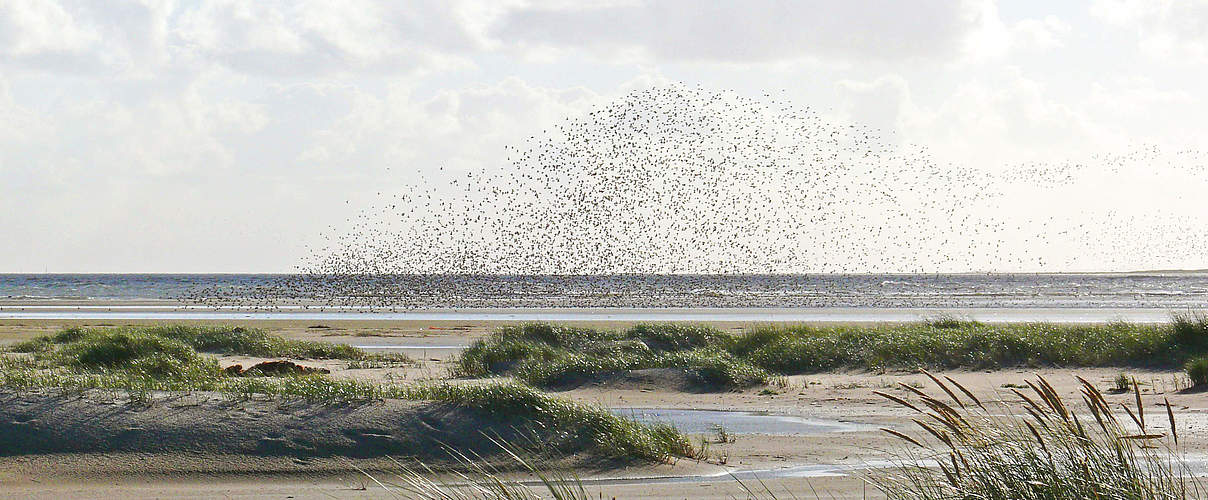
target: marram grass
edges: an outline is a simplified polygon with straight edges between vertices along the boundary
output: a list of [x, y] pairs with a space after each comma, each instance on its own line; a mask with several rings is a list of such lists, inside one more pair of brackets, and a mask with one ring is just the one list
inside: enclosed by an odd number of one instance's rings
[[1128, 366], [1175, 367], [1195, 356], [1208, 354], [1208, 316], [1182, 313], [1166, 324], [1134, 324], [1121, 322], [1089, 325], [1073, 325], [1042, 323], [988, 324], [949, 318], [913, 323], [860, 326], [765, 326], [734, 336], [707, 326], [669, 324], [639, 325], [623, 331], [605, 331], [537, 323], [504, 327], [464, 351], [458, 360], [459, 374], [472, 377], [507, 373], [536, 386], [548, 386], [613, 372], [653, 368], [679, 368], [704, 384], [722, 387], [743, 387], [766, 383], [774, 376], [847, 369], [986, 368], [1041, 365], [1071, 367]]
[[38, 352], [58, 345], [75, 343], [97, 337], [119, 333], [170, 340], [182, 343], [198, 351], [220, 354], [233, 354], [262, 357], [286, 357], [304, 359], [336, 359], [359, 360], [369, 356], [364, 351], [348, 345], [329, 342], [294, 340], [271, 335], [260, 329], [234, 326], [210, 326], [165, 325], [159, 326], [112, 328], [69, 328], [52, 335], [42, 336], [13, 345], [12, 350], [19, 352]]
[[638, 325], [621, 332], [606, 331], [538, 323], [502, 327], [489, 338], [476, 342], [459, 356], [458, 371], [462, 376], [482, 376], [494, 373], [510, 373], [528, 383], [539, 386], [550, 386], [613, 372], [655, 368], [672, 368], [681, 369], [702, 385], [721, 387], [743, 387], [766, 383], [771, 376], [767, 371], [734, 356], [724, 348], [729, 336], [708, 326], [666, 324]]
[[[298, 399], [325, 404], [342, 404], [388, 399], [437, 402], [470, 409], [515, 427], [545, 435], [564, 451], [584, 451], [611, 458], [662, 461], [697, 453], [687, 438], [668, 425], [648, 425], [614, 415], [601, 408], [551, 397], [531, 387], [515, 384], [465, 385], [401, 385], [336, 379], [320, 374], [298, 376], [228, 377], [215, 360], [198, 353], [199, 349], [246, 354], [284, 353], [365, 361], [398, 362], [392, 358], [384, 361], [358, 350], [347, 350], [322, 343], [283, 340], [258, 331], [235, 328], [150, 327], [121, 329], [71, 329], [17, 345], [13, 351], [24, 354], [0, 355], [0, 388], [11, 390], [54, 390], [70, 393], [93, 391], [126, 394], [133, 403], [153, 404], [157, 392], [212, 391], [237, 401], [258, 398]], [[231, 339], [222, 340], [223, 332], [234, 334]]]
[[1161, 422], [1147, 421], [1138, 387], [1134, 408], [1124, 407], [1126, 418], [1113, 409], [1095, 386], [1081, 378], [1081, 402], [1070, 406], [1043, 377], [1027, 383], [1028, 390], [1013, 389], [1020, 404], [985, 404], [950, 378], [947, 383], [931, 375], [941, 392], [936, 396], [904, 385], [914, 394], [908, 399], [877, 392], [915, 413], [913, 432], [883, 429], [904, 443], [897, 457], [898, 466], [888, 472], [869, 475], [869, 481], [894, 500], [980, 499], [985, 500], [1072, 500], [1079, 499], [1128, 500], [1167, 500], [1197, 498], [1203, 493], [1178, 458], [1178, 426], [1168, 403]]
[[[984, 402], [954, 380], [929, 375], [940, 390], [934, 395], [907, 385], [908, 397], [877, 393], [913, 412], [913, 430], [884, 429], [903, 445], [887, 452], [893, 465], [867, 471], [865, 480], [892, 500], [1183, 500], [1202, 497], [1204, 492], [1180, 460], [1178, 427], [1168, 403], [1158, 422], [1147, 421], [1139, 391], [1133, 406], [1113, 410], [1096, 387], [1081, 378], [1081, 404], [1069, 405], [1043, 377], [1026, 383], [1027, 390], [1013, 393], [1019, 403]], [[392, 497], [438, 500], [570, 499], [611, 498], [605, 485], [590, 493], [580, 478], [550, 470], [501, 444], [511, 457], [536, 480], [516, 481], [502, 474], [488, 461], [462, 455], [465, 473], [449, 481], [437, 480], [431, 470], [418, 470], [399, 464], [399, 471], [380, 477], [364, 474]], [[795, 491], [767, 486], [749, 487], [736, 479], [748, 499], [823, 498], [815, 490]]]

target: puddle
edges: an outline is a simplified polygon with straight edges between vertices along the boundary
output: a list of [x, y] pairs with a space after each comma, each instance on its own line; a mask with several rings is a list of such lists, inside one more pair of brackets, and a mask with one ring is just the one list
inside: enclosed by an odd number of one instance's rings
[[404, 344], [398, 345], [380, 344], [374, 345], [352, 345], [352, 347], [363, 349], [386, 349], [409, 350], [435, 350], [466, 349], [469, 345], [408, 345]]
[[875, 426], [837, 420], [819, 419], [775, 414], [764, 412], [674, 409], [615, 408], [610, 410], [612, 413], [646, 423], [669, 423], [685, 434], [704, 434], [713, 433], [716, 426], [721, 425], [729, 434], [806, 435], [875, 430]]
[[850, 475], [859, 471], [872, 468], [893, 467], [891, 462], [878, 462], [880, 463], [850, 465], [822, 464], [797, 465], [771, 469], [733, 469], [712, 474], [673, 476], [649, 476], [606, 478], [590, 478], [582, 480], [582, 483], [598, 486], [634, 484], [711, 483], [733, 481], [755, 481], [786, 478], [808, 478], [841, 476]]

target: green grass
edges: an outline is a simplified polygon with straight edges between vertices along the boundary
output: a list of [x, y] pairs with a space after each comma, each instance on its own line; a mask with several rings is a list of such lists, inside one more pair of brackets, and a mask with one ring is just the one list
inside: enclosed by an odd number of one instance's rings
[[934, 328], [941, 329], [956, 329], [982, 325], [982, 323], [972, 320], [960, 318], [956, 316], [945, 314], [926, 319], [924, 323]]
[[1175, 315], [1171, 325], [1176, 342], [1182, 345], [1193, 346], [1202, 349], [1208, 347], [1208, 315], [1202, 312], [1191, 312]]
[[1200, 387], [1208, 386], [1208, 356], [1202, 356], [1190, 360], [1186, 363], [1184, 369], [1193, 386]]
[[222, 377], [218, 362], [202, 356], [194, 349], [180, 342], [166, 338], [122, 332], [114, 332], [110, 334], [91, 336], [66, 345], [56, 353], [62, 363], [75, 365], [88, 370], [123, 371], [144, 375], [148, 377], [185, 380]]
[[[254, 379], [238, 380], [228, 379], [216, 359], [203, 355], [201, 351], [267, 356], [290, 354], [318, 357], [338, 356], [358, 362], [375, 359], [371, 355], [347, 346], [315, 342], [292, 341], [269, 335], [262, 331], [239, 328], [168, 326], [164, 327], [99, 328], [72, 328], [17, 344], [10, 351], [29, 354], [23, 357], [4, 356], [5, 363], [0, 364], [0, 383], [11, 388], [59, 387], [79, 390], [96, 389], [121, 389], [144, 398], [152, 391], [209, 390], [247, 393], [259, 384], [291, 386], [297, 380], [266, 382]], [[299, 390], [300, 386], [285, 390]]]
[[766, 383], [773, 376], [851, 369], [966, 368], [985, 369], [1019, 366], [1097, 367], [1112, 366], [1178, 367], [1193, 356], [1208, 354], [1208, 317], [1201, 314], [1182, 314], [1166, 324], [1133, 324], [1121, 322], [1085, 325], [1037, 323], [1015, 324], [988, 324], [951, 318], [940, 318], [914, 323], [861, 326], [766, 326], [735, 336], [704, 326], [666, 324], [640, 325], [618, 332], [540, 324], [505, 327], [464, 351], [458, 360], [458, 372], [464, 376], [476, 377], [508, 373], [534, 385], [551, 386], [609, 373], [649, 368], [681, 368], [708, 384], [727, 387], [743, 387]]
[[1117, 392], [1124, 392], [1129, 390], [1133, 383], [1129, 376], [1125, 373], [1121, 371], [1113, 380], [1114, 385], [1113, 390]]
[[518, 429], [542, 434], [557, 441], [546, 444], [566, 452], [586, 451], [609, 458], [665, 461], [675, 457], [693, 456], [694, 450], [690, 441], [671, 426], [648, 425], [610, 414], [604, 409], [548, 396], [531, 387], [514, 384], [466, 385], [393, 385], [351, 380], [339, 380], [320, 375], [289, 377], [228, 378], [214, 377], [156, 377], [138, 373], [113, 371], [97, 373], [86, 373], [9, 368], [0, 370], [0, 387], [12, 390], [55, 389], [76, 393], [92, 390], [123, 391], [133, 400], [150, 403], [154, 391], [211, 391], [223, 393], [235, 401], [262, 397], [294, 399], [331, 404], [343, 404], [388, 399], [437, 402], [472, 409]]
[[743, 387], [765, 383], [771, 377], [767, 372], [736, 357], [722, 347], [728, 342], [729, 335], [706, 326], [664, 324], [635, 326], [622, 332], [604, 331], [536, 323], [517, 326], [504, 326], [487, 339], [475, 342], [457, 360], [459, 374], [473, 377], [507, 372], [532, 385], [551, 386], [578, 381], [604, 374], [651, 368], [669, 368], [682, 369], [700, 384], [718, 387]]
[[924, 323], [864, 327], [812, 327], [768, 328], [736, 338], [732, 351], [760, 367], [778, 373], [805, 373], [847, 368], [915, 368], [920, 367], [963, 368], [993, 368], [1022, 365], [1089, 366], [1109, 366], [1135, 364], [1171, 364], [1191, 346], [1182, 346], [1175, 342], [1168, 325], [1131, 325], [1127, 324], [1085, 325], [1022, 324], [1000, 325], [969, 324], [959, 327], [937, 327]]
[[437, 400], [475, 409], [500, 418], [510, 419], [549, 429], [556, 429], [565, 434], [574, 447], [596, 450], [614, 458], [637, 457], [652, 460], [664, 461], [672, 457], [693, 456], [694, 450], [689, 440], [673, 427], [666, 425], [646, 425], [630, 419], [619, 417], [599, 408], [552, 397], [530, 387], [512, 384], [478, 386], [456, 385], [415, 386], [409, 389], [404, 399]]
[[369, 354], [350, 346], [324, 342], [290, 340], [267, 334], [261, 330], [235, 327], [152, 326], [119, 328], [69, 328], [51, 335], [42, 336], [11, 346], [10, 351], [30, 354], [29, 366], [71, 376], [92, 374], [116, 379], [127, 378], [134, 380], [126, 386], [167, 390], [195, 388], [199, 390], [215, 387], [225, 378], [217, 361], [201, 352], [267, 357], [341, 359], [363, 363], [396, 363], [406, 361], [398, 356], [382, 356]]
[[231, 354], [262, 357], [285, 357], [305, 359], [365, 359], [369, 355], [363, 351], [348, 345], [317, 341], [292, 340], [271, 335], [260, 329], [228, 326], [205, 326], [168, 325], [162, 326], [115, 328], [70, 328], [49, 336], [43, 336], [16, 344], [11, 349], [18, 352], [35, 352], [51, 348], [57, 344], [68, 344], [99, 335], [106, 335], [115, 331], [178, 341], [198, 351], [219, 354]]
[[[369, 362], [396, 363], [404, 361], [398, 357], [378, 357], [318, 343], [283, 340], [258, 331], [239, 328], [149, 327], [117, 329], [71, 329], [20, 344], [11, 350], [22, 354], [0, 355], [0, 388], [17, 391], [54, 389], [71, 393], [90, 391], [125, 392], [133, 403], [152, 404], [157, 391], [214, 391], [237, 401], [260, 397], [297, 399], [328, 404], [354, 403], [385, 399], [430, 401], [473, 410], [513, 428], [546, 438], [542, 445], [569, 452], [588, 451], [597, 455], [620, 459], [666, 460], [695, 453], [689, 441], [671, 426], [649, 425], [612, 415], [603, 409], [550, 397], [528, 386], [509, 384], [463, 386], [445, 385], [398, 385], [336, 379], [321, 374], [273, 377], [227, 377], [214, 359], [203, 355], [198, 350], [250, 355], [290, 353], [337, 357], [359, 363]], [[223, 332], [231, 334], [232, 339], [222, 339]]]

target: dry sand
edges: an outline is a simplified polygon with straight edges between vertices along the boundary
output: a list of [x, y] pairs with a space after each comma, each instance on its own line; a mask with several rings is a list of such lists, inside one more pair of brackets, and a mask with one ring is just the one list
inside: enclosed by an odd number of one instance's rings
[[[723, 474], [712, 479], [678, 483], [639, 481], [589, 485], [606, 498], [744, 498], [743, 487], [724, 471], [776, 469], [812, 464], [859, 465], [880, 460], [897, 443], [875, 427], [910, 429], [908, 412], [871, 393], [875, 390], [893, 390], [900, 382], [923, 387], [929, 383], [921, 374], [857, 372], [793, 376], [783, 385], [732, 392], [695, 393], [670, 390], [656, 379], [625, 378], [555, 392], [560, 397], [612, 407], [744, 410], [869, 424], [869, 430], [807, 436], [737, 435], [732, 443], [711, 443], [711, 461], [606, 469], [588, 468], [577, 472], [584, 477], [642, 477], [680, 475]], [[66, 403], [57, 414], [60, 438], [79, 442], [81, 454], [30, 454], [36, 443], [21, 444], [24, 454], [0, 458], [0, 496], [54, 498], [156, 498], [163, 497], [336, 498], [390, 497], [389, 493], [348, 466], [345, 459], [265, 453], [259, 439], [222, 437], [227, 450], [185, 446], [182, 435], [166, 436], [158, 449], [110, 448], [95, 436], [72, 435], [70, 428], [96, 412], [118, 414], [119, 403], [107, 405], [79, 401]], [[452, 321], [397, 322], [347, 321], [239, 321], [289, 338], [314, 339], [361, 345], [387, 344], [436, 345], [464, 344], [487, 334], [496, 324]], [[273, 401], [233, 408], [245, 426], [293, 427], [328, 437], [334, 450], [360, 443], [347, 429], [387, 431], [368, 434], [393, 435], [435, 410], [416, 403], [387, 402], [323, 421], [321, 427], [293, 420], [300, 417], [273, 415]], [[1185, 384], [1177, 371], [1128, 369], [1142, 385], [1150, 423], [1160, 431], [1166, 424], [1164, 400], [1169, 399], [1189, 455], [1208, 453], [1208, 393], [1177, 390]], [[1083, 376], [1107, 392], [1120, 369], [1044, 369], [1035, 370], [963, 371], [945, 372], [986, 400], [1017, 400], [1009, 388], [1039, 374], [1047, 378], [1062, 395], [1078, 402], [1076, 375]], [[373, 369], [347, 369], [344, 361], [305, 362], [330, 368], [333, 376], [386, 381], [446, 380], [456, 349], [413, 349], [406, 352], [418, 361], [413, 365]], [[823, 498], [876, 498], [875, 490], [866, 489], [859, 474], [824, 477], [781, 477], [767, 471], [763, 483], [780, 497]], [[189, 421], [189, 410], [163, 401], [151, 409], [112, 418], [110, 439], [121, 439], [122, 428], [136, 428], [141, 440], [157, 434], [156, 426], [173, 417]], [[163, 322], [0, 320], [0, 342], [12, 342], [80, 323], [93, 326]], [[2, 426], [20, 426], [22, 405], [34, 404], [11, 395], [0, 401]], [[466, 428], [453, 414], [443, 414], [444, 433]], [[258, 358], [224, 357], [222, 364], [249, 364]], [[1109, 402], [1131, 403], [1132, 394], [1107, 394]], [[372, 468], [383, 464], [370, 457], [355, 462]], [[192, 395], [210, 406], [231, 404]], [[288, 443], [292, 434], [268, 430]], [[195, 430], [197, 443], [211, 438]], [[747, 486], [759, 490], [764, 486], [747, 480]], [[595, 323], [596, 328], [624, 325]], [[15, 443], [2, 443], [9, 451]]]

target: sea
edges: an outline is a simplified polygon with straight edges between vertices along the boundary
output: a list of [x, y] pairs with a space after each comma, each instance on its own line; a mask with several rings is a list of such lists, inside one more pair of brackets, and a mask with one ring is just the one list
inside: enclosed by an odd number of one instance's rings
[[[1142, 272], [1136, 273], [966, 274], [657, 275], [561, 276], [459, 275], [376, 277], [396, 300], [359, 304], [355, 297], [279, 294], [270, 308], [256, 301], [267, 291], [304, 277], [279, 274], [0, 274], [0, 318], [75, 317], [153, 318], [162, 315], [202, 318], [375, 317], [381, 318], [574, 320], [579, 319], [685, 320], [899, 320], [947, 314], [994, 321], [1101, 321], [1113, 319], [1159, 321], [1175, 312], [1208, 309], [1208, 272]], [[221, 305], [207, 299], [221, 295]]]

